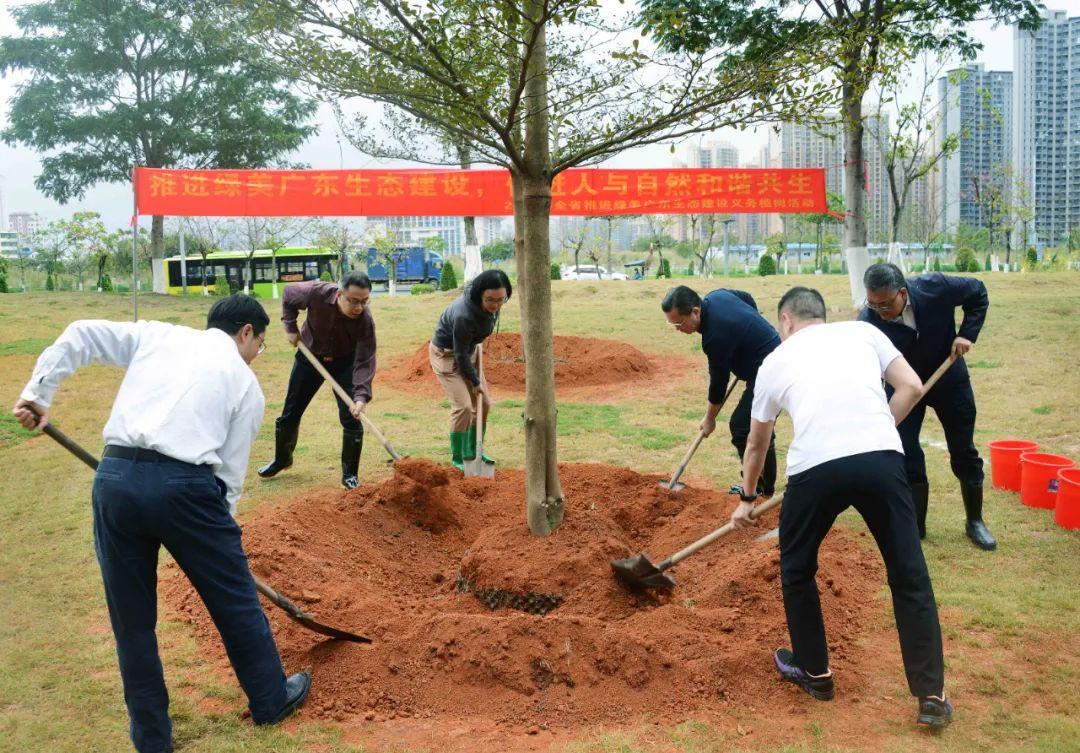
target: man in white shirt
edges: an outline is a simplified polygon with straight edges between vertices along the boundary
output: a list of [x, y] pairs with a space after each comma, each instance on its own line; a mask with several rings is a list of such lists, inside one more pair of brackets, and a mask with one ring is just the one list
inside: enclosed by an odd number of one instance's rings
[[[788, 483], [780, 516], [781, 584], [792, 649], [777, 649], [773, 659], [783, 679], [797, 684], [818, 700], [830, 700], [835, 694], [816, 580], [818, 549], [837, 516], [851, 505], [861, 514], [877, 543], [886, 566], [909, 689], [919, 700], [917, 724], [941, 728], [950, 722], [953, 708], [945, 697], [941, 631], [930, 578], [921, 549], [913, 502], [897, 427], [922, 396], [922, 384], [914, 370], [879, 330], [861, 321], [825, 325], [825, 304], [818, 291], [796, 286], [782, 297], [778, 311], [782, 344], [765, 359], [758, 372], [749, 441], [744, 461], [742, 489], [755, 489], [776, 418], [782, 409], [791, 416], [795, 434], [787, 456]], [[753, 525], [749, 516], [756, 495], [743, 495], [731, 518], [737, 526]], [[891, 400], [886, 401], [882, 378], [894, 388]]]
[[262, 419], [265, 398], [249, 365], [263, 350], [268, 317], [258, 302], [245, 296], [229, 296], [211, 306], [205, 331], [148, 320], [130, 324], [96, 320], [74, 321], [40, 357], [12, 413], [25, 428], [43, 427], [58, 384], [80, 367], [96, 362], [127, 369], [103, 433], [106, 447], [92, 486], [94, 541], [116, 644], [133, 742], [139, 753], [160, 753], [173, 750], [166, 688], [156, 642], [156, 573], [159, 548], [164, 544], [198, 591], [218, 629], [256, 724], [274, 724], [291, 714], [307, 698], [312, 678], [304, 672], [286, 678], [242, 548], [240, 528], [232, 516], [241, 492], [251, 445]]

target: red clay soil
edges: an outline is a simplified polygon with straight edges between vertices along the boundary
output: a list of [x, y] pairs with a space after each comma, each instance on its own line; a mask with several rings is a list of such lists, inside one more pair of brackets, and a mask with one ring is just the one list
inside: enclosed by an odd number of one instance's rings
[[[494, 480], [467, 479], [458, 471], [421, 459], [398, 461], [393, 478], [349, 492], [323, 489], [245, 523], [244, 538], [253, 571], [324, 621], [372, 636], [371, 647], [328, 640], [292, 624], [278, 608], [266, 606], [287, 670], [314, 669], [313, 692], [302, 718], [336, 720], [361, 740], [409, 741], [408, 729], [436, 730], [431, 735], [507, 741], [571, 736], [591, 727], [640, 723], [642, 715], [663, 724], [736, 713], [805, 696], [777, 681], [769, 651], [788, 642], [781, 602], [776, 541], [755, 542], [753, 537], [776, 524], [774, 511], [757, 531], [736, 531], [671, 570], [679, 585], [669, 596], [633, 595], [614, 579], [609, 562], [645, 551], [658, 561], [726, 521], [734, 502], [728, 495], [690, 487], [676, 494], [657, 487], [659, 478], [599, 464], [565, 465], [560, 469], [568, 504], [564, 525], [546, 539], [534, 539], [524, 525], [523, 472], [499, 469]], [[819, 584], [835, 669], [847, 694], [858, 694], [882, 656], [859, 637], [882, 630], [882, 604], [876, 597], [884, 581], [880, 560], [849, 531], [833, 530], [821, 549]], [[220, 641], [201, 603], [179, 572], [164, 583], [165, 598], [180, 617], [191, 622], [205, 652], [227, 668]], [[492, 612], [472, 593], [458, 590], [462, 581], [474, 588], [561, 596], [562, 603], [543, 617], [504, 607]], [[485, 749], [525, 749], [501, 742]]]
[[[636, 386], [665, 379], [674, 374], [682, 374], [688, 361], [683, 358], [657, 358], [649, 356], [630, 345], [619, 341], [556, 335], [553, 339], [556, 388], [558, 393], [579, 392], [583, 389], [624, 384]], [[517, 333], [499, 333], [491, 336], [484, 342], [484, 370], [487, 381], [494, 390], [512, 394], [523, 394], [525, 387], [525, 365], [521, 335]], [[379, 371], [378, 378], [390, 386], [412, 392], [433, 395], [442, 394], [442, 389], [430, 366], [427, 342], [408, 357], [395, 361]]]

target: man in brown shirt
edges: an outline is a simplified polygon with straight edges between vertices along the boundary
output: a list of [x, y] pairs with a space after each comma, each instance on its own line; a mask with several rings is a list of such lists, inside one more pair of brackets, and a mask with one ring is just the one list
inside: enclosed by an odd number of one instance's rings
[[[321, 362], [343, 389], [351, 393], [356, 404], [352, 410], [338, 397], [339, 417], [343, 430], [341, 462], [343, 488], [352, 489], [358, 486], [358, 469], [363, 440], [363, 427], [358, 417], [371, 398], [371, 384], [376, 368], [376, 339], [373, 319], [368, 308], [372, 288], [368, 275], [350, 271], [338, 284], [316, 281], [293, 284], [285, 287], [282, 302], [282, 320], [287, 341], [294, 347], [300, 339]], [[302, 415], [324, 380], [302, 353], [297, 352], [290, 376], [282, 414], [276, 420], [276, 447], [274, 460], [257, 471], [262, 478], [270, 478], [291, 466]], [[297, 319], [300, 310], [308, 310], [303, 328], [298, 328]]]

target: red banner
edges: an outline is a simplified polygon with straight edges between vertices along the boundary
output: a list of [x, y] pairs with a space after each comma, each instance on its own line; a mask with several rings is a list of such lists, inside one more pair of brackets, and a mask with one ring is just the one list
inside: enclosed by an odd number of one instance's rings
[[[511, 185], [507, 170], [178, 170], [137, 168], [134, 182], [138, 215], [198, 216], [512, 216]], [[827, 211], [824, 169], [745, 169], [572, 169], [559, 174], [553, 183], [551, 214], [575, 216], [680, 213], [819, 213]]]

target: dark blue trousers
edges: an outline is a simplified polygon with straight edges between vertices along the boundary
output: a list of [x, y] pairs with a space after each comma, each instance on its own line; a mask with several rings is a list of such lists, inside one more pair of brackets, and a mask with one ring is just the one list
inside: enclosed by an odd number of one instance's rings
[[819, 547], [839, 513], [853, 506], [863, 518], [875, 540], [885, 564], [909, 691], [915, 696], [940, 695], [944, 686], [943, 649], [937, 608], [918, 533], [915, 512], [902, 455], [894, 451], [874, 451], [831, 460], [789, 477], [781, 510], [779, 530], [781, 582], [788, 626], [797, 665], [814, 675], [824, 673], [828, 667], [828, 648], [816, 580]]
[[[276, 419], [278, 426], [298, 426], [307, 408], [324, 381], [322, 375], [314, 368], [303, 354], [297, 351], [289, 378], [286, 395], [281, 416]], [[347, 393], [352, 394], [353, 358], [343, 357], [323, 362], [324, 366], [334, 379]], [[363, 424], [351, 415], [349, 406], [334, 392], [339, 411], [339, 420], [345, 433], [354, 436], [363, 436]]]
[[247, 696], [254, 722], [272, 719], [286, 704], [285, 678], [277, 648], [260, 603], [241, 543], [241, 530], [229, 512], [224, 490], [209, 468], [170, 460], [133, 460], [105, 457], [100, 463], [93, 485], [94, 544], [103, 579], [129, 716], [131, 738], [139, 753], [158, 753], [172, 750], [168, 698], [156, 638], [156, 573], [160, 546], [165, 547], [190, 579], [214, 620], [238, 679]]
[[925, 456], [920, 444], [920, 435], [927, 408], [934, 410], [943, 428], [953, 473], [962, 484], [973, 486], [982, 486], [984, 479], [983, 462], [974, 443], [974, 432], [976, 420], [976, 403], [970, 380], [965, 379], [958, 383], [945, 383], [935, 386], [926, 397], [915, 406], [897, 429], [903, 445], [906, 474], [911, 484], [927, 484]]
[[[729, 421], [729, 427], [732, 444], [738, 452], [741, 461], [744, 457], [751, 426], [751, 411], [754, 395], [754, 379], [746, 382], [742, 396], [731, 414]], [[770, 496], [774, 494], [777, 475], [777, 462], [775, 446], [775, 432], [771, 437], [760, 479], [759, 484], [764, 494]]]

